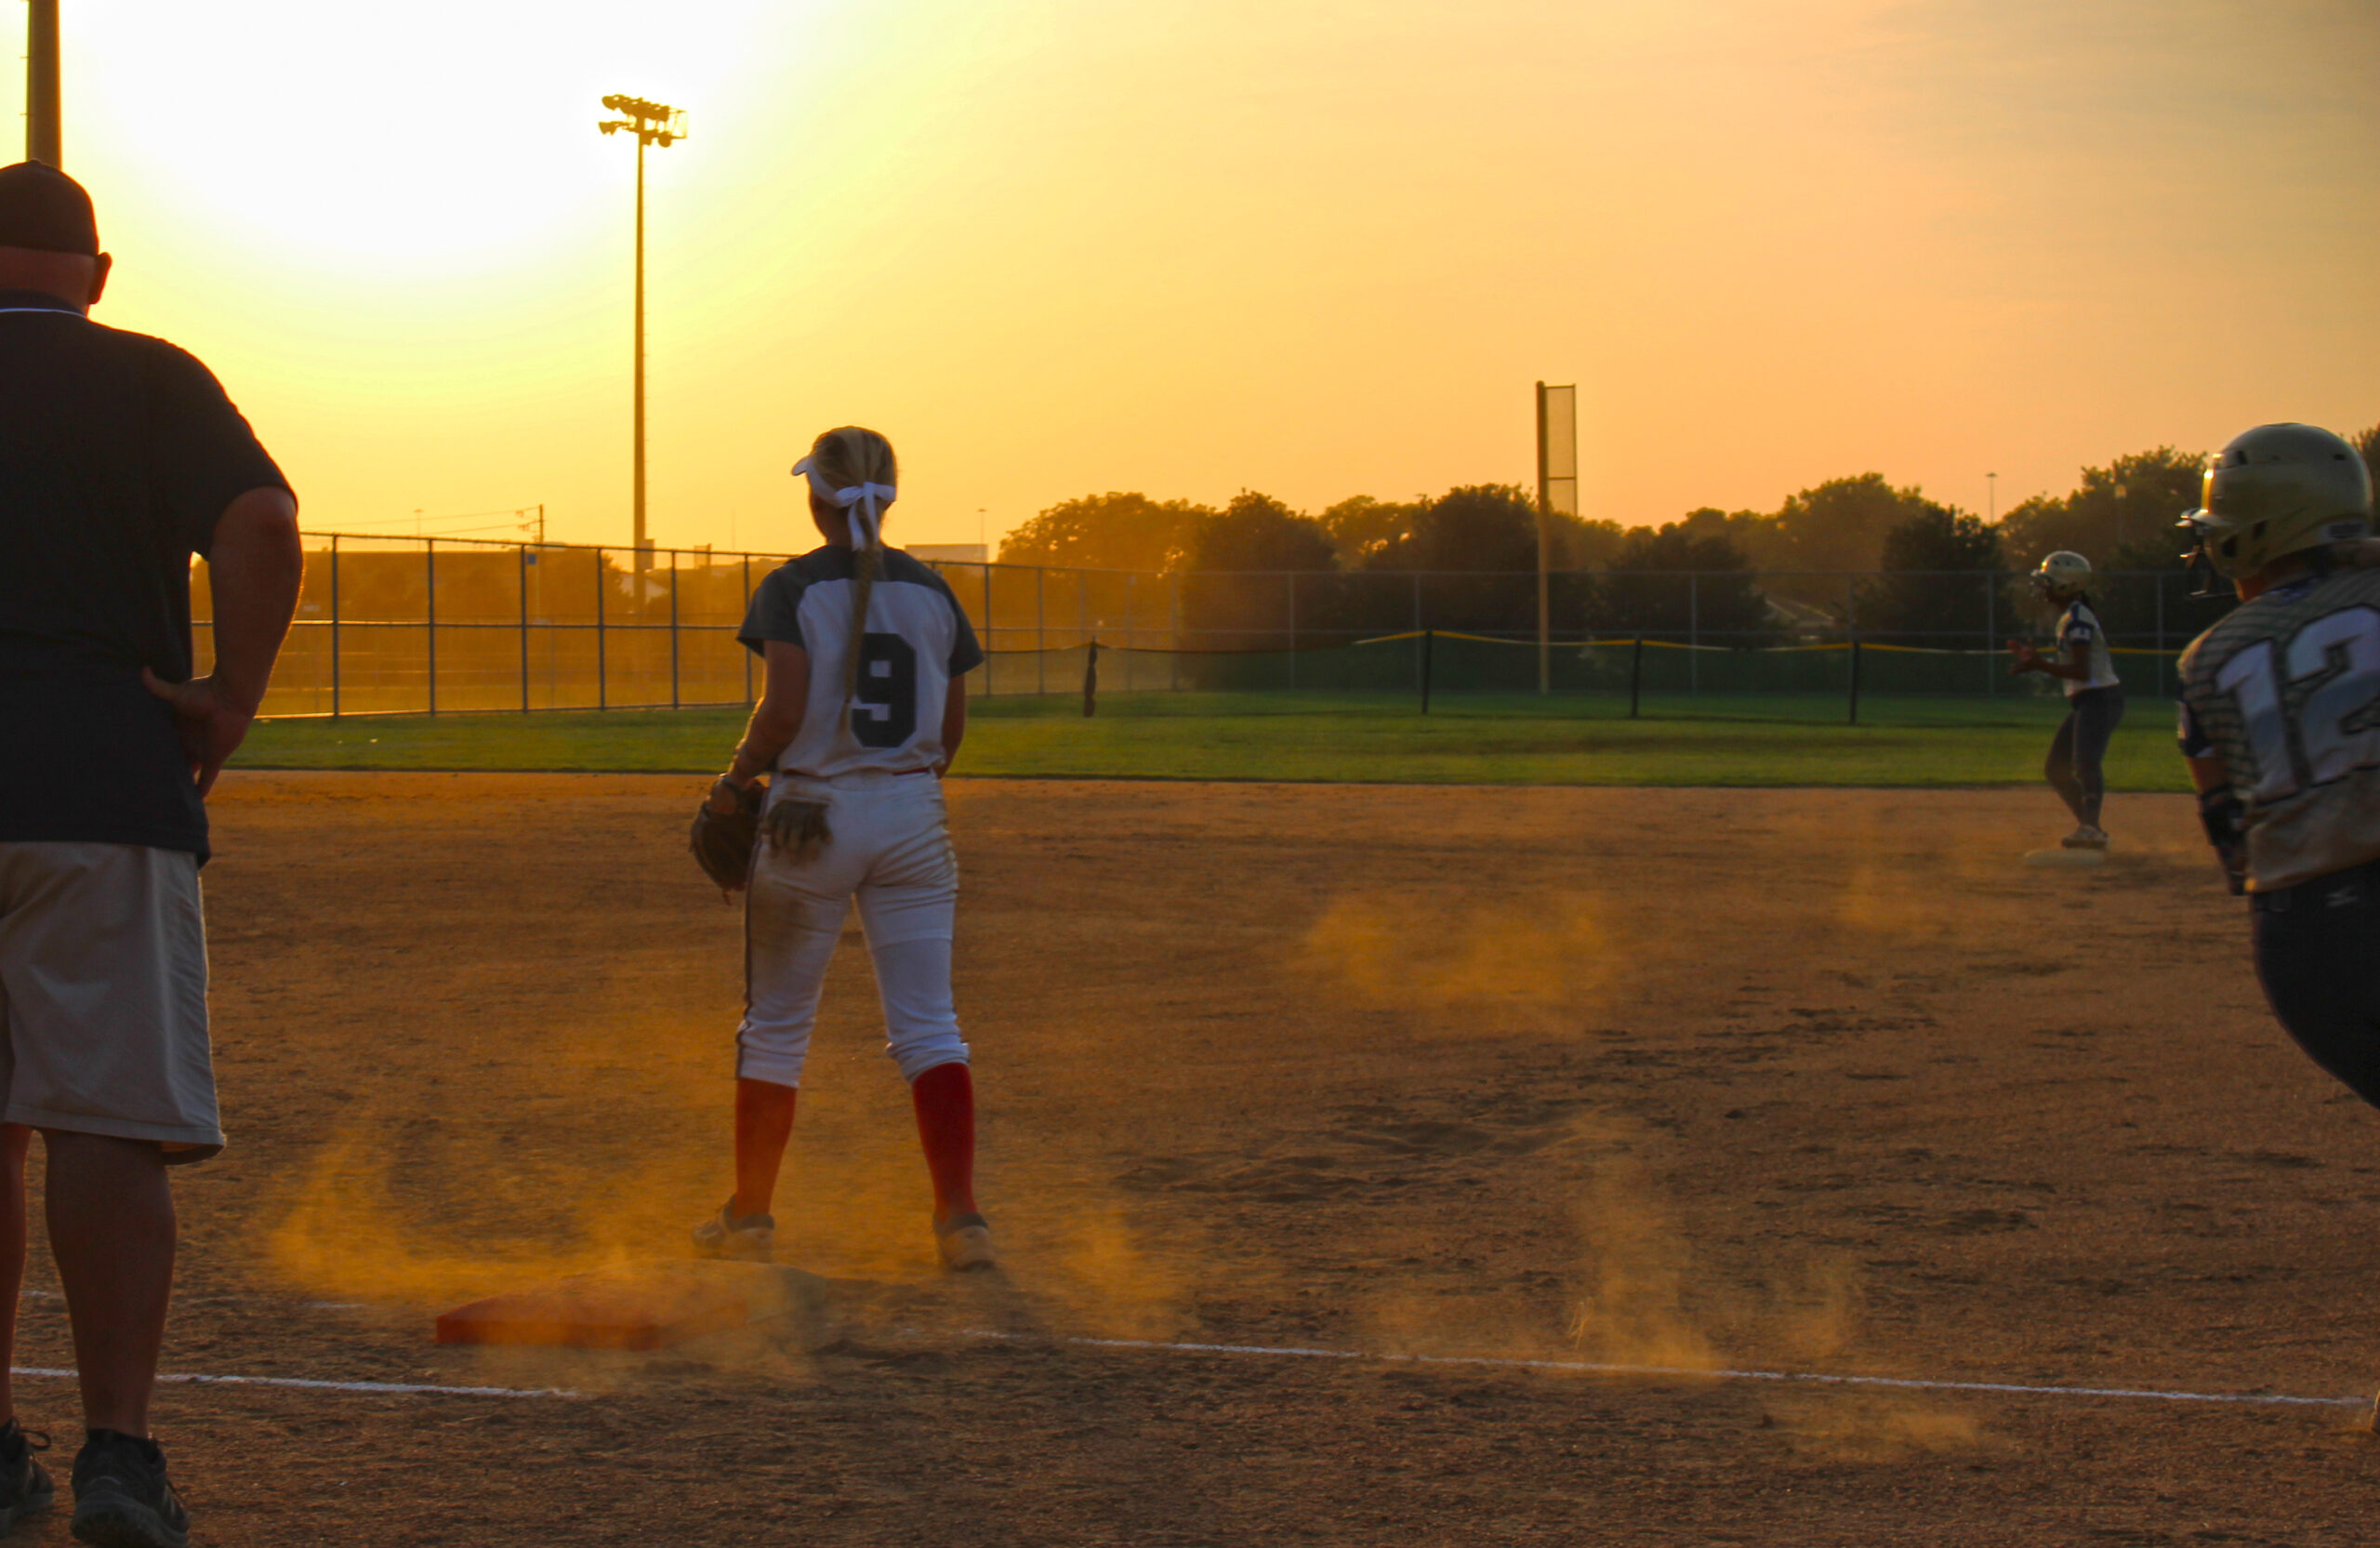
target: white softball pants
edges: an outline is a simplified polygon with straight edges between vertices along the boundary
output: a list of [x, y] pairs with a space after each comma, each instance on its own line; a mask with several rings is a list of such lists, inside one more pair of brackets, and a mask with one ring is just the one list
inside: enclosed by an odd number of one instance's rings
[[830, 840], [816, 855], [800, 864], [773, 851], [764, 839], [757, 853], [746, 901], [747, 1010], [737, 1032], [737, 1076], [797, 1088], [800, 1083], [824, 981], [851, 904], [856, 898], [888, 1030], [887, 1052], [908, 1080], [940, 1065], [969, 1060], [952, 1002], [951, 967], [958, 873], [940, 783], [932, 774], [891, 774], [861, 772], [824, 781], [783, 774], [774, 782], [771, 799], [826, 800]]

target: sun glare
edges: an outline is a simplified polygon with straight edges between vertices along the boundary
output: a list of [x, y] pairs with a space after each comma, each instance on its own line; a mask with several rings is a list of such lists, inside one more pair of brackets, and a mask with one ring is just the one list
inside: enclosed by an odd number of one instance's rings
[[430, 0], [397, 10], [272, 0], [226, 7], [161, 7], [122, 0], [73, 4], [65, 58], [69, 164], [103, 183], [114, 208], [147, 206], [178, 222], [212, 229], [231, 243], [298, 250], [342, 265], [472, 267], [505, 260], [552, 238], [596, 199], [606, 200], [632, 176], [632, 153], [596, 133], [602, 94], [625, 91], [694, 107], [694, 133], [750, 87], [759, 34], [775, 34], [791, 8], [737, 0], [683, 12], [613, 0], [498, 4]]

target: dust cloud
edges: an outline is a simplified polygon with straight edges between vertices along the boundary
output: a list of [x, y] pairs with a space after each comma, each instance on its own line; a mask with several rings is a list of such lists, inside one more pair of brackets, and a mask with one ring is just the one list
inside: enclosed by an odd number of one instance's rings
[[1644, 943], [1623, 940], [1608, 905], [1596, 894], [1569, 891], [1479, 903], [1417, 897], [1393, 903], [1368, 896], [1340, 897], [1314, 923], [1302, 943], [1299, 966], [1335, 983], [1359, 1002], [1376, 1005], [1440, 1007], [1480, 1004], [1512, 1008], [1583, 1009], [1606, 999], [1632, 961], [1643, 956]]

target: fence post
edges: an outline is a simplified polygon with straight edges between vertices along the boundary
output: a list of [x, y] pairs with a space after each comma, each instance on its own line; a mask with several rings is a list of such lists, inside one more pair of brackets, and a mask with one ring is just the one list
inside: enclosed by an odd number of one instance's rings
[[1046, 695], [1047, 645], [1046, 641], [1046, 567], [1036, 566], [1036, 625], [1037, 694]]
[[1129, 654], [1133, 648], [1133, 632], [1132, 611], [1133, 590], [1136, 574], [1127, 571], [1125, 578], [1123, 628], [1125, 637], [1125, 649], [1128, 653], [1125, 668], [1127, 674], [1124, 685], [1126, 691], [1130, 692], [1130, 657]]
[[1184, 579], [1177, 575], [1169, 587], [1171, 630], [1170, 634], [1171, 647], [1169, 653], [1170, 685], [1171, 691], [1180, 692], [1179, 668], [1182, 652], [1182, 595]]
[[1421, 631], [1421, 713], [1427, 716], [1429, 709], [1433, 673], [1434, 630], [1425, 629]]
[[1644, 655], [1644, 638], [1640, 633], [1633, 641], [1631, 673], [1629, 719], [1639, 719], [1641, 697], [1641, 670]]
[[1848, 724], [1858, 724], [1858, 708], [1861, 668], [1861, 645], [1855, 634], [1849, 644], [1849, 658]]
[[2163, 572], [2158, 572], [2152, 577], [2154, 582], [2156, 644], [2156, 686], [2159, 696], [2162, 697], [2165, 692], [2164, 684], [2166, 640], [2165, 609], [2163, 591]]
[[1986, 572], [1987, 627], [1986, 631], [1986, 656], [1987, 697], [1996, 694], [1998, 677], [1996, 625], [1996, 596], [2000, 576], [1997, 572]]
[[331, 538], [330, 554], [331, 692], [332, 716], [337, 719], [341, 713], [341, 632], [339, 575], [337, 537], [335, 534]]
[[1690, 692], [1699, 695], [1699, 573], [1689, 573], [1689, 643]]
[[1083, 713], [1084, 718], [1094, 718], [1098, 685], [1098, 667], [1099, 642], [1094, 635], [1087, 643], [1086, 666], [1083, 685]]
[[426, 651], [428, 713], [433, 716], [437, 713], [435, 582], [434, 549], [435, 538], [425, 539], [426, 591]]
[[984, 687], [985, 695], [991, 696], [996, 693], [997, 662], [994, 658], [998, 653], [993, 608], [993, 564], [987, 560], [982, 563], [984, 591], [983, 598], [984, 636], [981, 643], [986, 656]]
[[527, 590], [528, 546], [524, 543], [519, 546], [517, 556], [517, 576], [519, 604], [520, 709], [525, 714], [530, 710], [530, 655], [529, 611]]
[[669, 582], [670, 700], [673, 710], [680, 708], [680, 645], [678, 550], [670, 551]]
[[602, 567], [602, 547], [594, 549], [594, 570], [596, 588], [596, 621], [595, 628], [598, 659], [598, 709], [608, 709], [607, 674], [606, 586]]
[[1288, 668], [1288, 687], [1293, 693], [1297, 687], [1297, 655], [1298, 646], [1296, 615], [1296, 572], [1288, 572], [1285, 576], [1288, 592], [1288, 632], [1289, 647]]

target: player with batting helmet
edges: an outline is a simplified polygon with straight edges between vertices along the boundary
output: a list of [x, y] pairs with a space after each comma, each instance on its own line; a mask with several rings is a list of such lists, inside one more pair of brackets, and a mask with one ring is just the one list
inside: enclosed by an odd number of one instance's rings
[[2380, 1106], [2380, 573], [2350, 566], [2373, 531], [2371, 475], [2354, 446], [2312, 425], [2275, 423], [2241, 433], [2209, 464], [2201, 508], [2180, 522], [2195, 541], [2195, 559], [2232, 583], [2242, 604], [2196, 640], [2182, 655], [2181, 750], [2189, 761], [2204, 826], [2233, 891], [2250, 895], [2257, 972], [2277, 1017], [2314, 1061], [2370, 1103]]
[[933, 1232], [945, 1266], [960, 1271], [993, 1267], [992, 1237], [973, 1197], [974, 1102], [968, 1053], [954, 1010], [951, 972], [957, 872], [940, 784], [964, 733], [964, 675], [985, 657], [948, 586], [927, 566], [882, 542], [881, 521], [897, 490], [895, 453], [880, 433], [851, 426], [825, 432], [796, 468], [825, 545], [774, 570], [757, 589], [738, 638], [765, 662], [765, 692], [708, 805], [722, 816], [747, 808], [759, 775], [770, 774], [747, 894], [747, 1010], [738, 1031], [734, 1195], [693, 1234], [707, 1254], [765, 1259], [774, 1249], [772, 1203], [826, 971], [851, 905], [857, 902], [889, 1033], [888, 1052], [908, 1081], [934, 1197]]
[[2058, 610], [2056, 655], [2045, 655], [2022, 641], [2011, 641], [2015, 673], [2040, 672], [2061, 680], [2069, 710], [2055, 737], [2045, 768], [2046, 777], [2077, 819], [2078, 828], [2060, 842], [2065, 848], [2104, 851], [2109, 840], [2099, 823], [2104, 797], [2103, 758], [2113, 734], [2122, 718], [2125, 699], [2112, 664], [2105, 630], [2086, 593], [2093, 570], [2082, 554], [2062, 550], [2046, 555], [2031, 578], [2038, 592]]

